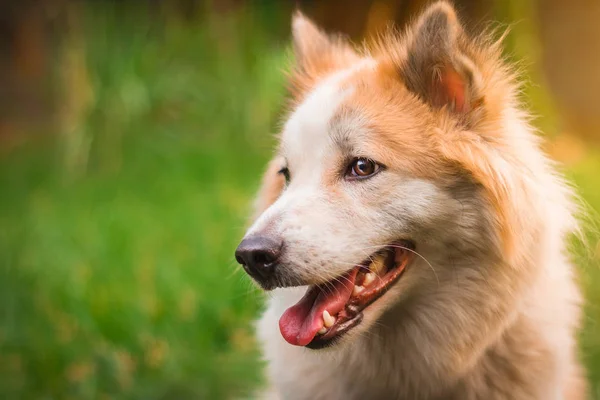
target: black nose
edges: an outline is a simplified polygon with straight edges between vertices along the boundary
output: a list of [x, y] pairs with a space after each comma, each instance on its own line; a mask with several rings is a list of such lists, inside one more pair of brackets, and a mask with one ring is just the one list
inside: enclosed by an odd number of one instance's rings
[[260, 281], [267, 281], [274, 273], [276, 264], [281, 252], [282, 242], [266, 236], [251, 236], [242, 241], [236, 250], [235, 255], [237, 262], [241, 264], [249, 275]]

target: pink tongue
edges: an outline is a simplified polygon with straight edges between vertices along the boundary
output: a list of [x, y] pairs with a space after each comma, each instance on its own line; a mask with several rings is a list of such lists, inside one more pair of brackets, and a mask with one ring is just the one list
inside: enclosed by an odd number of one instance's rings
[[323, 321], [322, 317], [323, 311], [327, 310], [331, 315], [335, 315], [342, 310], [349, 299], [352, 293], [358, 268], [355, 268], [343, 276], [333, 281], [321, 286], [311, 287], [299, 302], [286, 310], [279, 320], [279, 325], [281, 333], [285, 340], [292, 345], [305, 346], [311, 342], [317, 333], [323, 326]]

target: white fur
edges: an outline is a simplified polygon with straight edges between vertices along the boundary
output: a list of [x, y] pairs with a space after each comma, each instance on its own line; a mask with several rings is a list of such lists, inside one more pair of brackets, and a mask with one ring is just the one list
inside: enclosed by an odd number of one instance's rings
[[[393, 165], [365, 181], [352, 181], [341, 178], [349, 157], [376, 157], [378, 134], [360, 109], [339, 114], [358, 89], [350, 79], [358, 71], [376, 68], [374, 60], [370, 59], [324, 78], [304, 99], [284, 126], [279, 154], [290, 170], [291, 182], [257, 219], [246, 235], [271, 234], [283, 240], [285, 250], [278, 262], [279, 271], [288, 283], [316, 284], [335, 279], [382, 247], [404, 237], [416, 241], [418, 253], [401, 278], [387, 293], [364, 310], [364, 320], [333, 347], [316, 351], [287, 344], [278, 329], [280, 315], [306, 292], [306, 286], [273, 290], [267, 308], [256, 328], [268, 364], [267, 373], [271, 386], [268, 398], [295, 399], [548, 399], [583, 398], [584, 386], [576, 356], [574, 333], [578, 326], [580, 297], [566, 250], [565, 237], [576, 229], [570, 192], [539, 148], [538, 139], [527, 124], [526, 117], [511, 100], [506, 100], [499, 118], [480, 130], [495, 128], [489, 143], [477, 136], [474, 142], [488, 151], [485, 160], [508, 193], [506, 201], [517, 230], [516, 257], [505, 255], [497, 225], [498, 215], [485, 190], [465, 173], [452, 179], [423, 179]], [[471, 138], [479, 132], [457, 130], [457, 124], [445, 116], [422, 127], [425, 138]], [[415, 120], [423, 108], [398, 109]], [[403, 141], [405, 132], [394, 132], [396, 141]], [[434, 121], [430, 114], [422, 117]]]

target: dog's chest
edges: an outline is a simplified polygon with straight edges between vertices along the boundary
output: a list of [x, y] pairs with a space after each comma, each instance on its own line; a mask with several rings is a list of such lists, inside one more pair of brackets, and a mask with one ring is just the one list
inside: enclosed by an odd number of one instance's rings
[[395, 384], [399, 382], [385, 371], [376, 371], [377, 365], [372, 365], [375, 369], [369, 373], [365, 373], [362, 366], [357, 366], [354, 360], [342, 354], [335, 354], [331, 357], [307, 353], [307, 349], [298, 349], [297, 354], [281, 353], [271, 360], [269, 367], [273, 383], [281, 394], [282, 399], [298, 400], [313, 399], [317, 400], [344, 399], [352, 400], [359, 399], [391, 400], [405, 398], [400, 395], [403, 391]]
[[392, 388], [375, 381], [363, 379], [350, 379], [344, 376], [344, 366], [338, 366], [338, 371], [325, 370], [320, 368], [314, 368], [315, 375], [299, 377], [295, 380], [286, 380], [277, 383], [279, 392], [282, 394], [281, 399], [302, 400], [314, 399], [319, 400], [339, 399], [356, 400], [362, 399], [387, 400], [402, 399], [397, 389]]

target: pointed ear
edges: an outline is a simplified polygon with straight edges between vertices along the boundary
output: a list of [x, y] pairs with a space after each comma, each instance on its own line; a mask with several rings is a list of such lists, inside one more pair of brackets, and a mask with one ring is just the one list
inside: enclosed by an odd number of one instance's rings
[[294, 83], [298, 86], [304, 86], [308, 85], [313, 81], [327, 73], [351, 64], [359, 58], [358, 54], [353, 50], [347, 42], [338, 36], [332, 36], [325, 33], [321, 30], [311, 21], [299, 11], [296, 11], [292, 19], [292, 28], [293, 46], [296, 59], [295, 80], [300, 81]]
[[292, 33], [294, 52], [298, 63], [307, 62], [318, 57], [319, 53], [326, 52], [332, 45], [328, 36], [323, 32], [299, 10], [294, 13], [292, 20]]
[[433, 107], [440, 108], [445, 106], [454, 113], [465, 114], [481, 105], [483, 100], [479, 91], [480, 87], [480, 74], [472, 60], [464, 52], [465, 35], [452, 6], [444, 0], [429, 7], [415, 24], [408, 45], [407, 58], [402, 67], [401, 72], [408, 88]]

